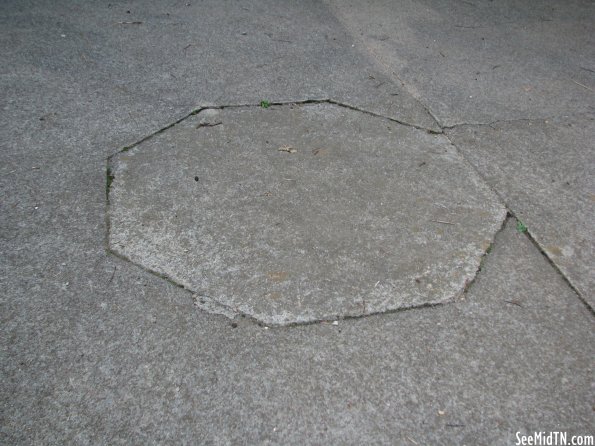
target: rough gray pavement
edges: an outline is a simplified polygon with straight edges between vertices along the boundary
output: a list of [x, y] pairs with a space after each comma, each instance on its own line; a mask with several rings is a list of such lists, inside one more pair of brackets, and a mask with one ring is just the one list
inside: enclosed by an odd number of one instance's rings
[[[521, 36], [531, 42], [510, 65], [526, 60], [513, 85], [550, 88], [542, 100], [505, 90], [506, 80], [483, 83], [490, 95], [472, 107], [461, 107], [460, 85], [469, 81], [456, 63], [445, 69], [442, 62], [409, 71], [408, 76], [360, 45], [360, 37], [345, 20], [345, 11], [316, 2], [252, 2], [249, 6], [230, 2], [61, 2], [5, 1], [0, 4], [0, 121], [0, 250], [1, 316], [0, 357], [0, 442], [4, 444], [317, 444], [321, 443], [448, 444], [513, 444], [515, 431], [564, 430], [579, 434], [594, 434], [593, 315], [568, 284], [588, 263], [554, 268], [527, 235], [516, 232], [513, 219], [498, 236], [473, 284], [457, 303], [322, 324], [267, 329], [247, 319], [230, 320], [195, 308], [191, 293], [108, 253], [106, 242], [106, 158], [183, 117], [201, 105], [257, 104], [264, 98], [276, 103], [328, 98], [419, 127], [439, 131], [432, 114], [444, 125], [518, 119], [576, 118], [592, 111], [592, 3], [549, 2], [537, 12], [520, 2], [483, 7], [481, 19], [499, 24], [485, 28], [486, 39], [494, 35], [504, 48], [517, 48]], [[442, 11], [456, 25], [458, 2], [408, 4], [400, 1], [396, 8], [403, 19], [424, 17], [428, 8]], [[491, 185], [515, 213], [536, 221], [545, 208], [529, 197], [511, 200], [495, 175]], [[555, 137], [586, 150], [579, 155], [592, 166], [591, 129], [569, 138], [558, 132]], [[425, 46], [409, 28], [406, 51], [424, 56]], [[515, 137], [534, 148], [515, 126], [500, 156], [508, 157]], [[534, 26], [502, 30], [505, 13]], [[538, 245], [547, 225], [527, 224]], [[534, 18], [550, 6], [557, 8], [549, 23]], [[369, 16], [388, 15], [367, 2]], [[441, 16], [427, 33], [439, 35]], [[429, 79], [439, 87], [417, 83], [416, 79]], [[489, 144], [479, 132], [478, 146]], [[541, 35], [522, 31], [539, 27]], [[531, 47], [539, 58], [528, 60]]]
[[500, 193], [507, 205], [528, 228], [533, 237], [591, 306], [595, 308], [595, 256], [593, 224], [595, 220], [595, 160], [592, 136], [595, 135], [595, 118], [593, 113], [571, 117], [565, 116], [547, 120], [494, 123], [488, 126], [459, 126], [447, 132], [449, 137], [492, 187]]
[[547, 0], [538, 4], [513, 0], [494, 1], [403, 0], [396, 3], [390, 0], [350, 1], [330, 1], [333, 9], [361, 45], [375, 56], [376, 63], [388, 74], [400, 79], [414, 95], [424, 103], [443, 126], [521, 119], [544, 119], [564, 115], [594, 111], [595, 64], [595, 3], [587, 0], [573, 0], [566, 2]]
[[496, 196], [443, 135], [437, 135], [334, 104], [320, 103], [263, 108], [259, 106], [205, 110], [110, 160], [109, 240], [112, 251], [197, 293], [197, 303], [221, 305], [229, 311], [247, 314], [267, 324], [290, 324], [357, 316], [449, 301], [459, 296], [473, 279], [507, 212]]
[[595, 3], [588, 1], [541, 1], [538, 8], [534, 3], [513, 1], [494, 2], [486, 1], [402, 1], [397, 8], [391, 1], [375, 0], [366, 2], [329, 2], [338, 16], [358, 41], [358, 45], [373, 54], [378, 67], [402, 82], [433, 114], [465, 156], [496, 190], [510, 209], [528, 225], [530, 232], [550, 258], [567, 276], [582, 298], [594, 306], [595, 256], [593, 246], [594, 196], [593, 167], [595, 163], [593, 115], [595, 111]]

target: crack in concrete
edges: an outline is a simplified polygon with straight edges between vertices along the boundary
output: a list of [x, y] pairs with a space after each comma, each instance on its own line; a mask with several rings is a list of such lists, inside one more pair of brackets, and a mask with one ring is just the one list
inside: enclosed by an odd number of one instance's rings
[[459, 296], [460, 298], [466, 295], [476, 281], [479, 275], [482, 271], [486, 261], [489, 255], [493, 250], [497, 238], [500, 233], [502, 233], [505, 228], [510, 220], [511, 214], [506, 207], [507, 213], [505, 217], [502, 221], [500, 226], [497, 231], [495, 231], [490, 241], [490, 243], [480, 258], [478, 264], [477, 268], [473, 277], [465, 283], [464, 287], [462, 291]]
[[[269, 107], [282, 106], [316, 104], [322, 104], [326, 103], [335, 105], [394, 122], [409, 127], [435, 134], [442, 134], [442, 131], [438, 131], [422, 126], [404, 121], [349, 104], [327, 97], [328, 98], [307, 99], [292, 101], [269, 102]], [[187, 119], [200, 113], [205, 110], [222, 110], [230, 108], [259, 108], [262, 106], [258, 103], [239, 103], [235, 104], [216, 105], [212, 104], [199, 106], [182, 117], [129, 145], [123, 147], [117, 150], [106, 157], [108, 161], [116, 155], [128, 151], [155, 136], [181, 123]]]
[[[113, 173], [112, 164], [113, 158], [119, 154], [124, 153], [192, 117], [206, 110], [223, 110], [229, 108], [259, 108], [262, 106], [257, 103], [241, 103], [221, 105], [207, 104], [199, 106], [180, 118], [131, 144], [127, 145], [116, 151], [106, 157], [106, 210], [105, 214], [106, 234], [105, 244], [108, 251], [110, 250], [109, 245], [110, 224], [109, 211], [109, 196], [112, 183], [115, 177]], [[290, 101], [270, 102], [269, 106], [282, 106], [316, 104], [322, 104], [326, 103], [335, 105], [394, 122], [401, 125], [425, 131], [431, 134], [443, 134], [443, 132], [437, 132], [431, 129], [402, 121], [347, 104], [325, 97], [327, 98], [306, 99], [295, 101]]]
[[[448, 301], [437, 303], [426, 303], [369, 313], [350, 315], [340, 315], [302, 322], [294, 322], [282, 324], [267, 324], [237, 308], [226, 305], [206, 295], [202, 295], [191, 290], [167, 275], [141, 265], [124, 255], [111, 248], [110, 243], [111, 226], [110, 221], [110, 189], [115, 178], [112, 167], [113, 160], [118, 154], [126, 152], [157, 135], [158, 135], [191, 117], [197, 115], [206, 110], [221, 110], [229, 108], [260, 108], [260, 104], [248, 103], [244, 104], [210, 105], [201, 106], [175, 121], [108, 156], [106, 168], [106, 229], [105, 246], [106, 252], [126, 262], [134, 265], [144, 271], [168, 282], [172, 285], [191, 294], [194, 302], [197, 307], [212, 314], [219, 314], [234, 320], [240, 317], [251, 321], [260, 326], [283, 327], [289, 327], [314, 324], [329, 323], [339, 320], [357, 319], [370, 316], [395, 313], [417, 309], [441, 306], [455, 301], [468, 293], [482, 270], [483, 265], [495, 242], [497, 236], [505, 226], [511, 213], [500, 195], [490, 187], [483, 177], [479, 176], [496, 195], [507, 210], [507, 216], [503, 219], [500, 227], [493, 235], [490, 244], [480, 258], [477, 268], [472, 278], [467, 281], [460, 293]], [[298, 101], [278, 102], [271, 102], [270, 107], [315, 104], [331, 104], [353, 110], [432, 134], [444, 134], [430, 129], [405, 122], [328, 98], [324, 99], [310, 99]], [[461, 155], [462, 159], [466, 162], [471, 169], [476, 170], [473, 165]], [[460, 154], [460, 149], [450, 142]], [[208, 310], [204, 307], [211, 306], [215, 309]]]
[[[586, 299], [578, 289], [556, 264], [554, 260], [548, 255], [546, 251], [537, 240], [535, 236], [528, 229], [525, 233], [536, 247], [538, 250], [547, 260], [554, 269], [563, 279], [576, 294], [581, 302], [587, 307], [591, 314], [595, 315], [595, 309], [590, 306]], [[494, 192], [506, 209], [509, 215], [519, 221], [519, 220], [512, 208], [498, 191], [494, 188], [491, 185], [481, 173], [467, 158], [459, 148], [452, 141], [445, 131], [444, 135], [451, 143], [460, 155], [490, 189], [493, 193]], [[520, 122], [527, 121], [529, 122], [544, 121], [551, 118], [545, 118], [541, 120], [524, 119], [509, 121], [505, 122]], [[487, 126], [491, 124], [483, 124]], [[494, 121], [497, 122], [504, 122], [502, 121]], [[468, 124], [471, 126], [475, 124]]]
[[[401, 85], [436, 122], [441, 129], [441, 132], [436, 132], [443, 134], [452, 142], [446, 133], [447, 130], [465, 126], [487, 126], [492, 127], [501, 124], [511, 124], [525, 122], [545, 122], [567, 117], [593, 115], [592, 111], [569, 115], [554, 116], [542, 118], [522, 118], [507, 120], [497, 120], [485, 123], [478, 122], [476, 123], [458, 123], [450, 125], [443, 125], [439, 119], [422, 100], [421, 96], [417, 94], [416, 90], [402, 80], [398, 74], [383, 59], [364, 39], [356, 37], [356, 42], [361, 46], [371, 55], [373, 60], [386, 72], [390, 72], [401, 84]], [[592, 314], [595, 314], [593, 309], [579, 291], [549, 256], [533, 235], [528, 232], [526, 234], [553, 267], [587, 307]], [[511, 216], [516, 217], [506, 202], [498, 191], [492, 187], [469, 160], [465, 157], [460, 149], [454, 143], [453, 145], [457, 151], [481, 178], [484, 182], [499, 198]], [[592, 72], [594, 71], [580, 66], [581, 69]], [[340, 17], [342, 15], [335, 10], [336, 17]]]
[[441, 126], [442, 132], [460, 127], [487, 126], [492, 127], [501, 124], [511, 124], [527, 122], [528, 123], [533, 123], [537, 122], [546, 123], [549, 121], [554, 121], [563, 118], [583, 117], [593, 115], [593, 112], [583, 112], [570, 115], [571, 114], [567, 114], [538, 118], [520, 118], [507, 120], [503, 119], [487, 122], [479, 122], [475, 123], [467, 122], [458, 123], [446, 126]]
[[[591, 306], [578, 289], [571, 281], [562, 271], [552, 259], [530, 231], [528, 227], [525, 233], [526, 237], [527, 237], [544, 257], [547, 261], [560, 276], [563, 280], [572, 290], [577, 296], [591, 314], [595, 317], [595, 309]], [[520, 220], [511, 212], [511, 215], [518, 221]]]
[[[460, 156], [467, 164], [483, 181], [498, 198], [507, 211], [507, 216], [503, 220], [501, 226], [494, 234], [490, 244], [481, 257], [476, 271], [472, 279], [468, 280], [458, 297], [465, 296], [476, 281], [481, 272], [486, 260], [494, 246], [498, 234], [503, 230], [510, 218], [518, 219], [506, 201], [498, 191], [492, 187], [484, 177], [453, 142], [445, 131], [460, 126], [491, 126], [503, 123], [528, 122], [543, 122], [557, 118], [543, 118], [535, 119], [527, 118], [512, 120], [499, 120], [488, 123], [473, 124], [469, 123], [463, 123], [450, 126], [441, 126], [436, 118], [430, 111], [425, 109], [436, 121], [441, 128], [440, 132], [424, 127], [409, 123], [329, 98], [309, 99], [294, 101], [271, 102], [269, 106], [283, 106], [315, 104], [331, 104], [360, 112], [432, 134], [443, 134], [450, 142]], [[109, 206], [110, 208], [109, 193], [114, 177], [111, 164], [114, 157], [131, 149], [193, 116], [207, 110], [221, 110], [229, 108], [260, 108], [261, 104], [249, 103], [242, 104], [210, 105], [201, 106], [175, 121], [130, 145], [126, 146], [107, 157], [106, 176], [106, 233], [105, 242], [106, 251], [126, 262], [133, 264], [147, 272], [165, 280], [175, 286], [192, 294], [195, 304], [198, 297], [210, 300], [209, 304], [221, 309], [221, 314], [229, 317], [226, 313], [236, 314], [232, 319], [239, 317], [247, 319], [261, 326], [266, 326], [263, 322], [237, 309], [225, 305], [207, 296], [201, 296], [164, 274], [154, 271], [136, 263], [125, 256], [111, 249], [109, 241], [110, 229]], [[382, 314], [388, 314], [420, 308], [441, 306], [452, 302], [458, 298], [454, 297], [452, 301], [417, 305], [384, 311], [358, 315], [340, 316], [312, 321], [276, 325], [268, 324], [277, 327], [288, 327], [331, 322], [337, 320], [355, 319]], [[595, 311], [572, 283], [549, 256], [533, 235], [527, 230], [526, 235], [554, 269], [577, 295], [579, 299], [594, 316]], [[198, 308], [207, 311], [197, 304]]]
[[[331, 99], [329, 99], [324, 102], [331, 104], [339, 106], [346, 108], [376, 117], [386, 119], [399, 124], [416, 129], [425, 131], [432, 134], [442, 134], [444, 131], [436, 131], [432, 129], [403, 121], [377, 113], [354, 106], [341, 102]], [[440, 128], [440, 124], [436, 121], [436, 122]]]
[[[320, 324], [330, 324], [336, 321], [354, 320], [370, 317], [395, 314], [409, 311], [440, 307], [447, 305], [462, 299], [469, 293], [484, 270], [485, 264], [496, 245], [498, 236], [512, 220], [518, 221], [517, 217], [509, 210], [500, 227], [494, 234], [490, 244], [481, 257], [476, 272], [472, 279], [467, 282], [460, 294], [449, 301], [437, 303], [426, 303], [382, 311], [352, 315], [337, 316], [302, 322], [293, 322], [285, 324], [267, 324], [253, 316], [242, 311], [237, 308], [226, 305], [208, 296], [193, 291], [165, 274], [156, 271], [139, 264], [122, 254], [111, 249], [108, 242], [106, 252], [123, 261], [136, 267], [145, 272], [161, 279], [191, 295], [192, 300], [195, 306], [202, 311], [226, 317], [233, 322], [239, 318], [249, 321], [261, 327], [276, 329], [290, 328]], [[545, 256], [548, 262], [576, 294], [591, 314], [595, 316], [595, 312], [583, 298], [572, 284], [551, 260], [529, 232], [524, 233], [543, 256]], [[216, 309], [210, 311], [205, 307], [211, 305]]]
[[159, 272], [146, 267], [134, 261], [125, 255], [118, 252], [112, 249], [109, 245], [109, 233], [108, 236], [108, 245], [106, 249], [107, 254], [110, 254], [119, 259], [130, 264], [134, 265], [144, 271], [148, 273], [166, 281], [175, 287], [180, 288], [190, 293], [194, 294], [192, 291], [182, 284], [177, 282], [165, 274]]
[[[322, 324], [331, 324], [338, 321], [342, 321], [367, 318], [368, 317], [392, 314], [419, 309], [439, 307], [453, 302], [457, 299], [455, 297], [452, 301], [436, 303], [426, 303], [381, 311], [351, 315], [342, 315], [328, 316], [323, 318], [301, 322], [292, 322], [279, 324], [271, 323], [266, 323], [249, 314], [242, 311], [237, 308], [223, 304], [208, 296], [195, 293], [193, 293], [182, 286], [180, 286], [191, 293], [196, 307], [203, 311], [224, 316], [233, 321], [239, 318], [244, 319], [264, 328], [280, 329]], [[221, 311], [207, 309], [204, 307], [212, 305]], [[145, 270], [141, 265], [133, 264]], [[232, 317], [225, 313], [230, 313], [234, 316]]]
[[[276, 329], [290, 328], [320, 324], [330, 324], [336, 321], [343, 321], [398, 313], [420, 309], [439, 307], [453, 303], [463, 295], [467, 294], [476, 277], [468, 283], [462, 293], [455, 297], [450, 301], [435, 303], [427, 303], [368, 313], [364, 314], [350, 315], [339, 315], [301, 322], [293, 322], [281, 324], [266, 323], [249, 314], [244, 312], [237, 308], [222, 303], [209, 296], [195, 292], [165, 274], [146, 267], [136, 262], [124, 255], [112, 249], [108, 246], [106, 249], [108, 255], [112, 255], [118, 259], [160, 279], [164, 280], [174, 287], [178, 288], [191, 295], [192, 300], [195, 306], [200, 310], [208, 313], [226, 317], [231, 321], [237, 321], [239, 317], [261, 327]], [[211, 305], [216, 309], [208, 311], [205, 307]], [[495, 234], [500, 233], [507, 219], [504, 219], [502, 227]], [[481, 268], [478, 268], [476, 275], [481, 272]], [[486, 252], [482, 257], [482, 259], [490, 253]]]
[[[353, 33], [348, 32], [353, 40], [359, 47], [363, 47], [363, 53], [371, 54], [371, 62], [376, 64], [376, 65], [384, 75], [390, 78], [390, 75], [394, 76], [404, 89], [431, 118], [435, 121], [439, 128], [443, 129], [442, 124], [435, 114], [430, 110], [429, 106], [422, 101], [421, 97], [414, 88], [404, 82], [388, 63], [384, 62], [384, 61], [371, 46], [366, 43], [365, 39], [362, 38]], [[345, 24], [345, 20], [341, 12], [335, 8], [329, 7], [331, 11], [346, 30], [350, 28]], [[387, 76], [388, 72], [391, 74]]]

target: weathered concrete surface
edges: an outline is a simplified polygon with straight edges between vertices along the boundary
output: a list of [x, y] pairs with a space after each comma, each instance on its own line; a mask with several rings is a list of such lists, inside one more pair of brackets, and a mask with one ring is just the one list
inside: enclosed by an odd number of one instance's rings
[[420, 101], [424, 103], [444, 126], [466, 123], [488, 123], [493, 121], [531, 118], [539, 119], [594, 110], [595, 70], [595, 3], [589, 0], [525, 2], [513, 0], [499, 1], [484, 1], [404, 0], [396, 3], [390, 0], [352, 1], [331, 1], [326, 2], [332, 5], [338, 16], [365, 49], [371, 52], [390, 75], [394, 73]]
[[[329, 97], [423, 127], [438, 129], [436, 122], [421, 105], [396, 82], [374, 68], [365, 56], [352, 47], [352, 39], [327, 8], [315, 1], [302, 6], [262, 0], [250, 5], [239, 5], [230, 1], [175, 2], [87, 2], [76, 4], [66, 1], [54, 1], [50, 9], [43, 2], [3, 1], [0, 22], [3, 31], [0, 37], [6, 63], [0, 67], [7, 106], [36, 118], [47, 115], [55, 122], [77, 129], [71, 122], [90, 113], [97, 116], [97, 122], [78, 125], [90, 139], [104, 128], [112, 128], [109, 135], [101, 134], [105, 151], [124, 146], [168, 124], [202, 104], [257, 104], [263, 99], [279, 102]], [[23, 110], [23, 97], [37, 92], [35, 104]], [[141, 133], [126, 132], [136, 127], [143, 128]]]
[[436, 135], [332, 104], [322, 103], [268, 108], [252, 107], [203, 111], [111, 160], [112, 181], [109, 194], [110, 238], [111, 249], [138, 264], [166, 276], [198, 294], [198, 302], [216, 303], [269, 324], [286, 324], [369, 314], [419, 305], [453, 301], [474, 278], [480, 262], [506, 215], [504, 206], [443, 135]]
[[[0, 192], [0, 442], [4, 444], [95, 444], [290, 443], [411, 443], [408, 437], [422, 444], [512, 444], [515, 430], [566, 429], [582, 434], [593, 427], [593, 318], [523, 235], [505, 230], [464, 302], [326, 325], [265, 330], [243, 321], [233, 330], [229, 320], [197, 310], [187, 292], [105, 252], [105, 157], [179, 118], [202, 102], [240, 103], [263, 99], [297, 101], [344, 79], [351, 84], [335, 86], [374, 103], [371, 93], [358, 93], [371, 68], [367, 58], [354, 52], [349, 35], [325, 9], [312, 2], [296, 6], [258, 1], [247, 15], [239, 17], [233, 3], [195, 2], [148, 2], [109, 3], [5, 1], [0, 2], [0, 94]], [[232, 34], [249, 19], [252, 29], [274, 31], [284, 14], [282, 25], [296, 40], [291, 52], [280, 42], [254, 41], [255, 48], [230, 46]], [[141, 17], [146, 27], [154, 10], [174, 18], [145, 32], [142, 26], [118, 24]], [[335, 48], [326, 47], [317, 32], [329, 29], [338, 34]], [[203, 44], [198, 52], [179, 56], [190, 42]], [[342, 75], [341, 70], [365, 72], [361, 77]]]
[[[548, 0], [541, 3], [472, 1], [457, 2], [433, 0], [392, 2], [381, 0], [362, 2], [328, 2], [362, 47], [370, 51], [386, 72], [402, 80], [410, 92], [424, 103], [443, 126], [457, 127], [448, 133], [473, 165], [480, 171], [516, 214], [530, 227], [531, 233], [587, 301], [594, 306], [595, 260], [592, 228], [595, 214], [593, 172], [595, 158], [593, 154], [595, 97], [595, 3], [587, 1], [558, 2]], [[495, 124], [474, 128], [458, 124]]]
[[498, 191], [508, 205], [523, 222], [548, 255], [563, 272], [590, 305], [595, 309], [595, 253], [593, 224], [595, 220], [595, 152], [593, 148], [593, 137], [595, 133], [595, 114], [536, 121], [527, 121], [508, 123], [497, 123], [487, 126], [459, 126], [447, 132], [448, 136], [478, 170], [489, 184]]
[[[576, 433], [589, 433], [595, 420], [592, 408], [595, 347], [593, 318], [527, 238], [515, 231], [513, 221], [497, 238], [495, 246], [466, 299], [453, 304], [340, 322], [338, 326], [323, 324], [266, 330], [246, 320], [233, 329], [226, 318], [197, 311], [184, 291], [125, 262], [107, 260], [118, 268], [111, 282], [108, 266], [85, 266], [86, 277], [74, 280], [62, 295], [69, 300], [55, 299], [43, 318], [11, 327], [12, 342], [4, 346], [3, 377], [3, 442], [8, 444], [55, 443], [103, 444], [192, 443], [237, 444], [403, 443], [434, 444], [510, 445], [516, 431], [561, 429]], [[34, 315], [39, 304], [32, 299], [22, 301], [21, 307]], [[76, 298], [82, 292], [90, 298]]]

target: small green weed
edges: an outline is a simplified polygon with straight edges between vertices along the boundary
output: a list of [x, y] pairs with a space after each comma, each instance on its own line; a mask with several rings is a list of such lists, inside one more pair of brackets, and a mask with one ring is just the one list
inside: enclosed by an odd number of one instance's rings
[[517, 220], [516, 227], [516, 228], [519, 233], [523, 233], [527, 232], [527, 228], [525, 224], [519, 220]]
[[267, 100], [263, 100], [260, 102], [260, 106], [265, 109], [270, 107], [270, 102]]

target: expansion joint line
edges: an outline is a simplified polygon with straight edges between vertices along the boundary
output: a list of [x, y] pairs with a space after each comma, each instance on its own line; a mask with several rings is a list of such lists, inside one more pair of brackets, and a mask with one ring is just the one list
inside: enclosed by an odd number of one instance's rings
[[[507, 216], [503, 220], [502, 225], [495, 234], [489, 247], [482, 256], [476, 272], [472, 279], [466, 283], [464, 288], [459, 296], [467, 294], [480, 274], [487, 258], [492, 251], [498, 235], [503, 229], [510, 218], [518, 219], [515, 214], [500, 193], [492, 187], [486, 179], [470, 161], [465, 157], [460, 149], [455, 145], [444, 131], [460, 126], [491, 126], [504, 123], [539, 121], [534, 119], [501, 120], [482, 124], [461, 123], [449, 126], [442, 126], [434, 115], [425, 107], [423, 107], [436, 122], [441, 130], [437, 131], [393, 118], [329, 98], [288, 101], [270, 102], [267, 107], [316, 104], [330, 104], [346, 108], [380, 118], [432, 134], [441, 134], [448, 139], [458, 153], [500, 200], [507, 211]], [[137, 141], [114, 152], [106, 158], [106, 212], [105, 217], [106, 229], [105, 246], [106, 252], [149, 273], [165, 280], [191, 294], [194, 300], [209, 297], [198, 295], [188, 288], [165, 275], [137, 264], [126, 257], [112, 250], [109, 243], [110, 229], [109, 209], [110, 205], [109, 195], [111, 184], [114, 178], [111, 166], [113, 157], [121, 153], [126, 152], [190, 118], [206, 110], [220, 110], [238, 108], [259, 108], [262, 104], [248, 103], [215, 105], [206, 105], [198, 107], [177, 120], [142, 138]], [[339, 317], [327, 320], [321, 320], [288, 324], [282, 326], [287, 327], [325, 323], [338, 319], [355, 319], [382, 314], [389, 314], [431, 307], [439, 307], [450, 302], [433, 304], [423, 304], [375, 313]], [[526, 235], [548, 262], [574, 292], [591, 313], [595, 317], [595, 311], [572, 283], [549, 256], [531, 233], [527, 230]], [[262, 322], [242, 312], [236, 308], [224, 308], [237, 315], [264, 327]], [[543, 122], [548, 118], [538, 120]]]
[[[525, 234], [532, 243], [545, 258], [552, 267], [577, 296], [579, 300], [583, 303], [590, 313], [595, 317], [595, 310], [588, 302], [579, 290], [559, 267], [537, 240], [528, 227]], [[464, 160], [493, 192], [498, 198], [506, 209], [510, 217], [515, 218], [518, 222], [520, 220], [502, 195], [495, 189], [475, 166], [453, 142], [445, 131], [444, 135], [450, 142]], [[529, 119], [521, 119], [510, 121], [495, 121], [489, 124], [481, 124], [490, 126], [502, 122], [534, 122], [537, 120]], [[443, 127], [443, 130], [457, 127]], [[475, 124], [460, 124], [463, 125], [477, 125]], [[548, 119], [545, 117], [544, 121]]]

